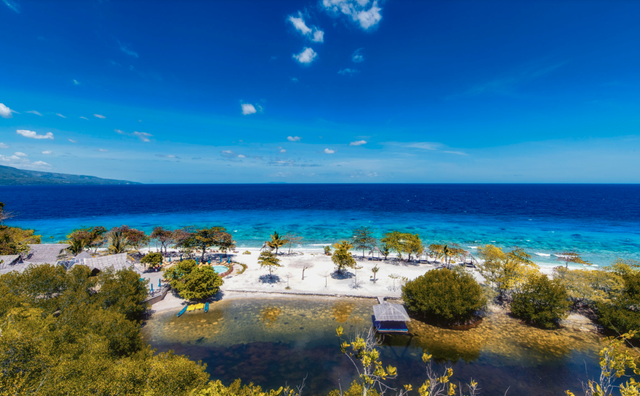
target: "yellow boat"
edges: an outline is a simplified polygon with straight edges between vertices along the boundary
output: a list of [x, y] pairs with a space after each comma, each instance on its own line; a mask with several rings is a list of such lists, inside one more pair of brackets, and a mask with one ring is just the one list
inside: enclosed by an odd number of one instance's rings
[[196, 304], [195, 307], [196, 310], [199, 310], [204, 309], [205, 305], [202, 303], [198, 304]]
[[190, 312], [195, 310], [196, 309], [195, 305], [189, 305], [187, 308], [187, 312]]

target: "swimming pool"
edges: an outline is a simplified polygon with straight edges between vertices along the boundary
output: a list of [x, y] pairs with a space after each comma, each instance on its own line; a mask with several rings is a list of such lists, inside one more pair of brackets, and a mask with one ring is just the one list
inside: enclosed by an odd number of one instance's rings
[[228, 271], [229, 268], [227, 266], [217, 265], [212, 267], [217, 274], [220, 274]]

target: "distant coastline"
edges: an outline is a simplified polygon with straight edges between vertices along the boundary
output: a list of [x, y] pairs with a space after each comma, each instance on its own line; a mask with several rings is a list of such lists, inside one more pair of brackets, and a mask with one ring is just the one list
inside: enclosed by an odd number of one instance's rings
[[82, 175], [76, 175], [38, 171], [23, 170], [7, 166], [0, 166], [0, 186], [32, 186], [55, 185], [139, 185], [140, 183], [130, 181], [109, 179], [104, 179], [92, 176]]

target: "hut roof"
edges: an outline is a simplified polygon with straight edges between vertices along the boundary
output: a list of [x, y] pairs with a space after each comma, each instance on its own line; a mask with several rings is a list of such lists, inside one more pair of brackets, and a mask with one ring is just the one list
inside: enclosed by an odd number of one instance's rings
[[401, 321], [405, 322], [411, 320], [408, 315], [405, 309], [402, 305], [396, 304], [386, 303], [373, 306], [374, 315], [376, 321]]
[[29, 254], [24, 260], [25, 263], [38, 264], [56, 264], [58, 260], [58, 257], [62, 252], [65, 249], [70, 246], [67, 244], [29, 244], [30, 249]]
[[74, 257], [76, 258], [74, 259], [89, 259], [94, 257], [89, 253], [85, 251], [83, 251]]
[[126, 252], [125, 253], [117, 254], [99, 257], [91, 258], [85, 258], [81, 260], [81, 264], [85, 265], [92, 269], [97, 269], [102, 271], [108, 268], [111, 268], [116, 271], [127, 268], [132, 268], [133, 264], [129, 262]]
[[14, 270], [18, 270], [21, 272], [23, 268], [19, 265], [20, 259], [20, 255], [0, 255], [0, 274], [9, 272]]

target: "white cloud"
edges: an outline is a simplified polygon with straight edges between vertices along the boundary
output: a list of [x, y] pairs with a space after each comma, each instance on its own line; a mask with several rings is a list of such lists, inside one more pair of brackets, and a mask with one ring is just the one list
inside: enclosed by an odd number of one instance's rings
[[318, 42], [320, 43], [324, 41], [324, 33], [323, 31], [318, 29], [319, 30], [314, 30], [312, 39], [310, 39], [314, 42]]
[[352, 58], [351, 58], [354, 63], [359, 63], [364, 61], [365, 60], [364, 57], [361, 52], [363, 49], [364, 48], [359, 48], [352, 54]]
[[20, 13], [20, 6], [17, 0], [3, 0], [3, 1], [7, 7], [8, 7], [12, 10], [17, 13]]
[[9, 146], [3, 143], [0, 143], [0, 148], [5, 149], [9, 148]]
[[22, 152], [15, 152], [14, 155], [18, 157], [27, 157], [27, 154], [26, 154]]
[[117, 40], [120, 50], [124, 53], [130, 56], [137, 58], [139, 57], [137, 53], [128, 47], [128, 45], [124, 44]]
[[288, 135], [287, 140], [292, 142], [296, 142], [301, 140], [301, 137], [295, 136], [289, 136]]
[[0, 103], [0, 117], [5, 118], [12, 118], [12, 110], [8, 107], [2, 103]]
[[42, 154], [48, 155], [54, 153], [51, 151], [42, 151]]
[[324, 153], [328, 154], [332, 154], [336, 152], [336, 150], [332, 150], [327, 148], [324, 151]]
[[36, 132], [27, 130], [16, 130], [17, 134], [21, 135], [28, 138], [37, 139], [49, 139], [53, 140], [54, 138], [53, 134], [50, 132], [48, 132], [44, 135], [38, 135]]
[[73, 84], [76, 85], [80, 85], [80, 84], [77, 80], [73, 79]]
[[114, 131], [119, 134], [125, 134], [125, 132], [121, 131], [123, 130], [115, 129]]
[[286, 153], [286, 149], [282, 149], [278, 152], [282, 153]]
[[87, 117], [82, 116], [79, 117], [80, 119], [89, 120]]
[[351, 76], [360, 72], [356, 69], [345, 68], [345, 69], [340, 70], [339, 69], [338, 74], [344, 75], [348, 75]]
[[299, 11], [298, 16], [299, 17], [290, 16], [288, 17], [288, 21], [292, 23], [296, 30], [300, 32], [304, 35], [310, 34], [313, 30], [307, 26], [300, 12]]
[[388, 145], [404, 147], [409, 148], [413, 148], [425, 150], [434, 151], [450, 154], [460, 155], [467, 156], [468, 154], [464, 152], [458, 151], [443, 150], [447, 147], [441, 143], [431, 142], [411, 142], [407, 143], [391, 142], [387, 142]]
[[358, 146], [363, 145], [368, 143], [364, 140], [359, 140], [361, 141], [355, 141], [350, 143], [349, 146]]
[[291, 22], [295, 29], [300, 32], [300, 33], [314, 42], [323, 42], [324, 38], [324, 32], [313, 25], [311, 28], [307, 26], [304, 20], [302, 13], [298, 11], [298, 16], [289, 16], [287, 21]]
[[153, 135], [145, 132], [139, 132], [135, 131], [131, 134], [134, 136], [138, 137], [141, 141], [146, 142], [150, 142], [149, 136], [150, 137], [154, 136]]
[[0, 155], [0, 163], [11, 166], [14, 166], [20, 168], [24, 168], [28, 169], [49, 167], [50, 165], [48, 163], [41, 161], [32, 162], [27, 159], [24, 155], [18, 155], [24, 153], [17, 153], [10, 156], [6, 156]]
[[301, 53], [292, 55], [292, 57], [300, 63], [303, 64], [307, 65], [314, 61], [317, 56], [317, 54], [312, 48], [306, 47], [305, 47]]
[[32, 111], [27, 111], [24, 113], [28, 113], [40, 116], [41, 116], [43, 115], [39, 112], [34, 110], [30, 110]]
[[157, 157], [168, 158], [178, 158], [174, 155], [168, 155], [160, 154], [156, 154]]
[[247, 104], [243, 103], [242, 105], [241, 103], [242, 114], [245, 115], [253, 114], [257, 112], [256, 108], [251, 104]]
[[246, 158], [245, 155], [240, 154], [236, 157], [241, 158]]
[[67, 118], [65, 116], [59, 113], [56, 113], [56, 115], [62, 118]]
[[72, 143], [77, 143], [77, 141], [69, 138], [68, 141]]
[[382, 18], [381, 12], [382, 10], [378, 5], [377, 1], [370, 2], [369, 0], [322, 0], [322, 5], [327, 12], [334, 17], [345, 16], [353, 22], [360, 26], [363, 30], [367, 30], [377, 25]]
[[93, 113], [94, 117], [102, 119], [103, 119], [107, 118], [103, 115], [99, 114], [94, 114]]
[[103, 152], [108, 152], [108, 150], [106, 149], [98, 149], [98, 151]]

